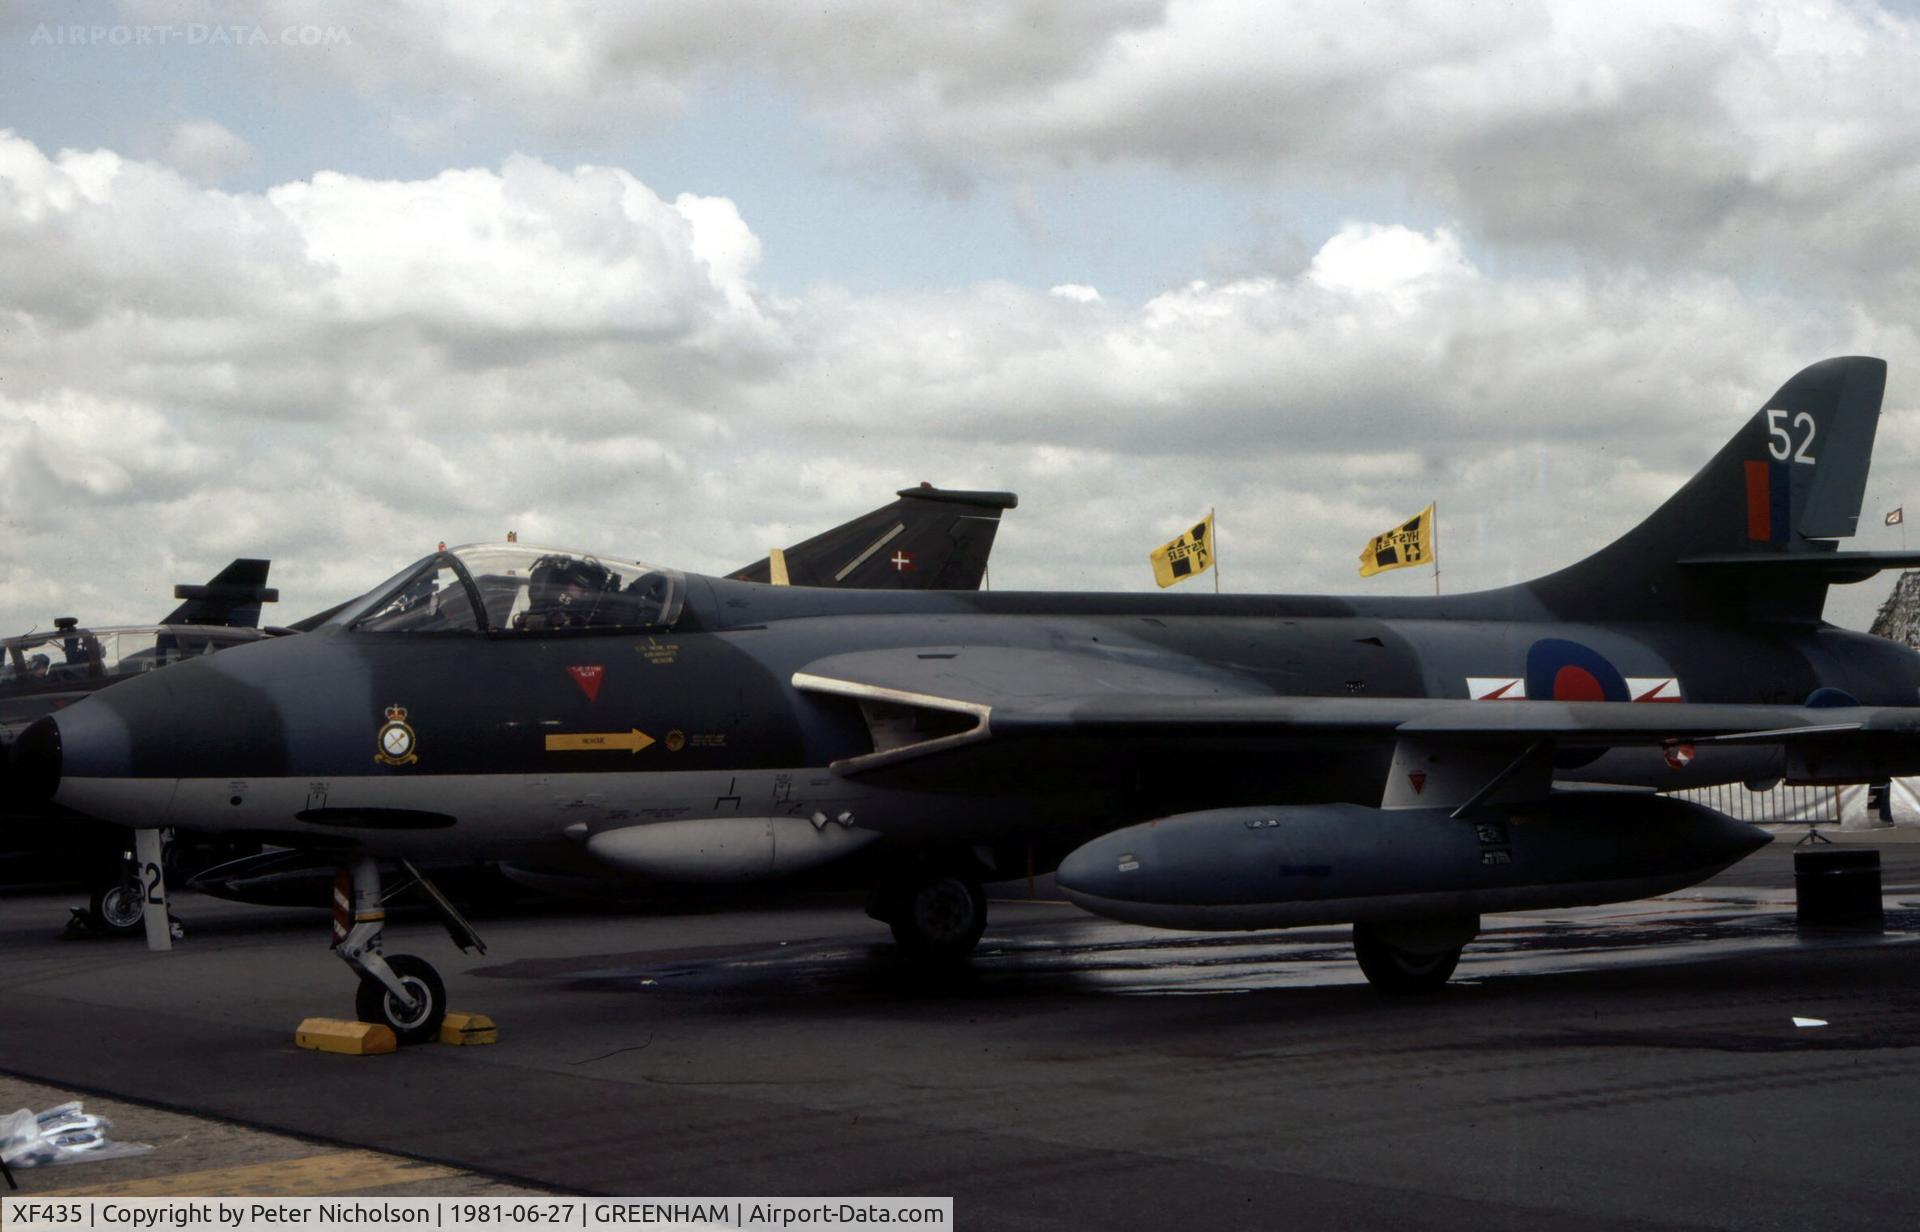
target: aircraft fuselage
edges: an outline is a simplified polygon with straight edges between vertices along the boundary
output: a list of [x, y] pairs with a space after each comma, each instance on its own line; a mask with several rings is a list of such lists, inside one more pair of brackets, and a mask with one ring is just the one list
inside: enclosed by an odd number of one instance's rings
[[[1342, 741], [1255, 750], [1228, 739], [1137, 738], [1051, 744], [1044, 759], [984, 740], [866, 775], [836, 774], [832, 764], [874, 752], [875, 737], [857, 704], [794, 687], [795, 673], [824, 658], [858, 651], [909, 650], [932, 659], [980, 646], [1077, 658], [1088, 671], [1160, 671], [1216, 696], [1485, 698], [1488, 706], [1519, 704], [1541, 646], [1584, 648], [1618, 670], [1634, 706], [1668, 701], [1797, 704], [1826, 687], [1867, 706], [1910, 706], [1920, 699], [1920, 656], [1884, 641], [1826, 626], [1710, 626], [1695, 622], [1571, 622], [1542, 611], [1503, 616], [1479, 597], [1362, 601], [1283, 597], [809, 592], [694, 577], [677, 626], [645, 635], [581, 632], [548, 635], [363, 633], [342, 627], [246, 647], [125, 685], [63, 713], [62, 803], [128, 824], [247, 832], [275, 841], [416, 855], [446, 853], [534, 861], [571, 855], [601, 831], [714, 818], [799, 819], [826, 836], [855, 832], [917, 842], [1030, 845], [1053, 858], [1092, 833], [1179, 809], [1284, 801], [1379, 803], [1387, 753]], [[1579, 777], [1671, 788], [1778, 776], [1779, 748], [1705, 748], [1685, 766], [1669, 766], [1656, 750], [1616, 750]]]

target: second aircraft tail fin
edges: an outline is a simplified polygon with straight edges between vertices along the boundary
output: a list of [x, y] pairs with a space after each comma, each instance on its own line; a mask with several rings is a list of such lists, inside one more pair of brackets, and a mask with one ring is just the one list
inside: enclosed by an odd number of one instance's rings
[[158, 623], [165, 624], [189, 624], [257, 628], [263, 603], [278, 601], [278, 590], [266, 586], [270, 562], [264, 559], [236, 558], [206, 583], [198, 585], [178, 584], [175, 588], [175, 598], [185, 600]]
[[1014, 493], [946, 490], [924, 485], [899, 491], [898, 500], [779, 552], [782, 577], [773, 555], [727, 575], [740, 580], [820, 587], [967, 590], [980, 588], [1002, 513], [1018, 504]]

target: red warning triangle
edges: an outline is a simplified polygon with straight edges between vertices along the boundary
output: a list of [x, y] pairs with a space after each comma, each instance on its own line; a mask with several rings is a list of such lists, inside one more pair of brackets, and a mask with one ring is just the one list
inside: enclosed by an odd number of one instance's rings
[[566, 669], [590, 701], [597, 701], [597, 697], [604, 675], [604, 665], [575, 665]]
[[1408, 774], [1409, 781], [1416, 795], [1421, 794], [1428, 776], [1425, 772], [1416, 771]]

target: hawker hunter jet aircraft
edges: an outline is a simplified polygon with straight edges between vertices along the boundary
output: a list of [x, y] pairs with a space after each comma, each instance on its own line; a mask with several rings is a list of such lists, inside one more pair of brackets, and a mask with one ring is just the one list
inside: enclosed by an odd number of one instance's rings
[[[896, 492], [896, 500], [735, 571], [728, 577], [784, 585], [875, 589], [977, 589], [982, 585], [1002, 513], [1017, 506], [1017, 496], [1009, 492], [947, 490], [926, 483]], [[237, 901], [271, 905], [325, 905], [334, 866], [314, 851], [276, 847], [204, 870], [189, 883], [192, 889]], [[456, 859], [437, 859], [426, 864], [434, 880], [455, 886], [458, 898], [500, 893], [502, 873], [519, 886], [545, 893], [604, 896], [632, 884], [615, 869], [597, 864], [558, 869], [505, 865], [463, 853]], [[303, 632], [318, 627], [341, 609], [337, 607], [295, 626]]]
[[[314, 634], [243, 647], [117, 687], [33, 726], [17, 745], [16, 773], [34, 790], [124, 824], [234, 830], [332, 853], [344, 869], [338, 951], [363, 980], [357, 1009], [414, 1039], [429, 1034], [445, 1000], [433, 967], [414, 956], [381, 956], [378, 858], [477, 852], [535, 867], [600, 866], [642, 878], [742, 880], [859, 856], [876, 869], [872, 909], [909, 953], [950, 957], [970, 952], [984, 924], [983, 876], [1060, 863], [1060, 883], [1077, 902], [1113, 917], [1179, 927], [1258, 928], [1351, 920], [1365, 974], [1390, 989], [1443, 983], [1484, 911], [1598, 903], [1670, 891], [1710, 876], [1768, 840], [1765, 832], [1678, 799], [1591, 786], [1681, 787], [1723, 782], [1876, 780], [1920, 771], [1920, 655], [1820, 621], [1827, 586], [1920, 561], [1920, 554], [1835, 551], [1856, 526], [1886, 370], [1879, 359], [1820, 362], [1791, 378], [1690, 482], [1637, 528], [1582, 562], [1518, 587], [1433, 598], [847, 591], [754, 585], [582, 552], [489, 545], [433, 554], [348, 606]], [[1702, 408], [1676, 408], [1673, 436], [1689, 436]]]

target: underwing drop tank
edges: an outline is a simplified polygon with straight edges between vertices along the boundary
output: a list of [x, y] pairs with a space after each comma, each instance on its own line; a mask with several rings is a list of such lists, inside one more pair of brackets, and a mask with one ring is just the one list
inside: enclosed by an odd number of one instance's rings
[[667, 881], [697, 883], [750, 883], [799, 873], [844, 857], [878, 837], [875, 832], [852, 828], [850, 814], [841, 819], [818, 813], [812, 817], [739, 817], [688, 819], [618, 827], [593, 834], [585, 841], [588, 853], [602, 863], [627, 874]]
[[1192, 930], [1256, 929], [1369, 921], [1418, 920], [1623, 901], [1665, 893], [1702, 881], [1772, 840], [1768, 832], [1694, 803], [1650, 793], [1562, 793], [1534, 803], [1488, 807], [1458, 819], [1446, 808], [1383, 809], [1348, 803], [1219, 809], [1178, 815], [1108, 833], [1076, 849], [1059, 865], [1058, 884], [1073, 902], [1091, 912], [1125, 922]]

